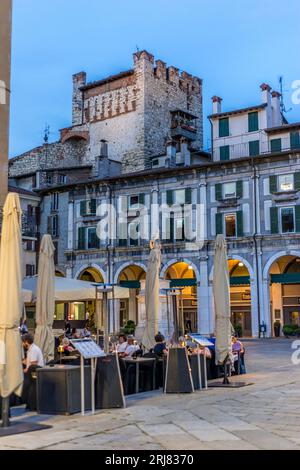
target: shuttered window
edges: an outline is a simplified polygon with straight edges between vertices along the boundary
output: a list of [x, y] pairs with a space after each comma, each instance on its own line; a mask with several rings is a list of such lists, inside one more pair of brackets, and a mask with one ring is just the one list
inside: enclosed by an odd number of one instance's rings
[[229, 118], [223, 118], [219, 119], [219, 137], [224, 137], [229, 136]]
[[78, 250], [84, 250], [85, 248], [85, 239], [86, 231], [85, 227], [80, 227], [78, 230]]
[[250, 141], [249, 144], [249, 156], [254, 156], [259, 155], [259, 140], [254, 140], [256, 141]]
[[242, 237], [244, 233], [243, 232], [243, 212], [241, 211], [237, 211], [236, 216], [236, 221], [237, 233], [237, 237]]
[[278, 208], [276, 207], [271, 207], [270, 210], [271, 231], [272, 234], [276, 234], [279, 233], [279, 229], [278, 212]]
[[86, 201], [84, 200], [85, 201], [80, 201], [80, 214], [81, 216], [85, 216], [86, 214], [87, 204], [86, 206]]
[[236, 184], [236, 197], [241, 198], [243, 198], [243, 182], [242, 180], [238, 180]]
[[300, 233], [300, 205], [296, 205], [295, 208], [295, 218], [296, 232]]
[[253, 132], [258, 130], [259, 129], [258, 116], [258, 112], [250, 112], [252, 113], [248, 113], [248, 132]]
[[220, 149], [220, 161], [226, 161], [230, 159], [230, 146], [228, 145], [224, 146], [221, 146]]
[[298, 131], [296, 132], [291, 132], [290, 135], [290, 145], [291, 149], [299, 149], [300, 147], [300, 136]]
[[276, 193], [278, 190], [278, 185], [277, 176], [275, 175], [273, 175], [269, 177], [269, 181], [270, 191], [271, 194]]
[[272, 139], [270, 142], [270, 148], [271, 152], [281, 152], [282, 148], [282, 142], [280, 138], [276, 139]]
[[222, 192], [222, 185], [223, 184], [219, 183], [215, 185], [215, 199], [218, 201], [222, 200], [223, 197]]
[[186, 188], [185, 193], [185, 203], [188, 204], [192, 204], [192, 192], [191, 188]]
[[223, 234], [223, 214], [221, 213], [217, 213], [216, 216], [216, 234]]
[[166, 193], [167, 205], [171, 206], [172, 204], [173, 206], [173, 192], [172, 190], [168, 190]]
[[296, 172], [294, 175], [294, 189], [298, 191], [299, 189], [300, 191], [300, 172]]

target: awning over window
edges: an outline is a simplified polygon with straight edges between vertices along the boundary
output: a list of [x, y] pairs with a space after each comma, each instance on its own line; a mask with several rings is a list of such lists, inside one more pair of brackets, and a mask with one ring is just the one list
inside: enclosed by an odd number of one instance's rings
[[296, 284], [300, 283], [300, 271], [299, 273], [295, 273], [277, 274], [271, 274], [271, 283], [290, 284]]
[[197, 281], [196, 278], [186, 278], [182, 279], [172, 279], [170, 283], [170, 287], [172, 288], [179, 287], [192, 287], [197, 285]]
[[232, 286], [249, 285], [250, 285], [250, 276], [233, 276], [231, 277], [230, 278], [230, 285]]

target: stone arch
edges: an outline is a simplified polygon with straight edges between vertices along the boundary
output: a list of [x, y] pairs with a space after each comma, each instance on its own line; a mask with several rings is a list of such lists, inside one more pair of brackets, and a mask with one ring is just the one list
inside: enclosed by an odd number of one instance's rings
[[173, 259], [169, 261], [165, 264], [161, 270], [160, 275], [161, 278], [164, 279], [169, 268], [170, 268], [174, 265], [181, 262], [188, 264], [190, 266], [192, 266], [198, 283], [199, 281], [200, 283], [200, 275], [198, 267], [196, 266], [194, 262], [190, 261], [191, 260], [184, 258], [180, 258], [182, 259]]
[[96, 271], [98, 271], [101, 276], [102, 276], [103, 280], [103, 282], [107, 282], [107, 277], [105, 271], [97, 264], [84, 264], [86, 265], [82, 265], [77, 271], [74, 277], [76, 278], [74, 279], [79, 279], [80, 275], [85, 271], [92, 268], [93, 269]]
[[264, 267], [263, 272], [263, 280], [268, 280], [269, 276], [269, 272], [272, 265], [272, 264], [280, 258], [284, 256], [294, 256], [298, 258], [300, 258], [300, 251], [292, 250], [286, 250], [274, 254], [274, 255], [269, 258]]
[[[233, 254], [229, 256], [228, 255], [228, 260], [237, 260], [243, 263], [245, 263], [244, 264], [248, 270], [250, 277], [250, 281], [251, 283], [254, 279], [254, 271], [249, 261], [248, 261], [243, 257], [239, 255], [235, 255]], [[209, 281], [212, 282], [213, 280], [213, 272], [214, 268], [213, 265], [210, 272]]]
[[147, 268], [145, 265], [145, 264], [138, 262], [126, 262], [119, 267], [114, 276], [114, 283], [117, 284], [120, 276], [123, 271], [127, 268], [131, 266], [135, 266], [140, 267], [143, 271], [147, 272]]

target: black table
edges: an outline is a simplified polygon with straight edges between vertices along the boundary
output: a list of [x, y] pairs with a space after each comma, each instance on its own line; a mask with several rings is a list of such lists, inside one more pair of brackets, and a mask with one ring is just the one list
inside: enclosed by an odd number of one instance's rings
[[135, 358], [130, 357], [126, 357], [121, 359], [123, 360], [127, 367], [127, 365], [135, 365], [136, 370], [135, 389], [136, 393], [139, 393], [139, 381], [140, 365], [152, 363], [153, 365], [153, 389], [155, 389], [156, 377], [156, 358], [145, 358], [141, 357]]

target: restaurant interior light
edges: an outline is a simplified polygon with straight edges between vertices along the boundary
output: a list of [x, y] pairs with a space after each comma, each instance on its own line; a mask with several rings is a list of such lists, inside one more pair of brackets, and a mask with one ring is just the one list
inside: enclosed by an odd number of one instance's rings
[[238, 265], [239, 267], [243, 267], [244, 265], [244, 263], [243, 262], [239, 262]]

